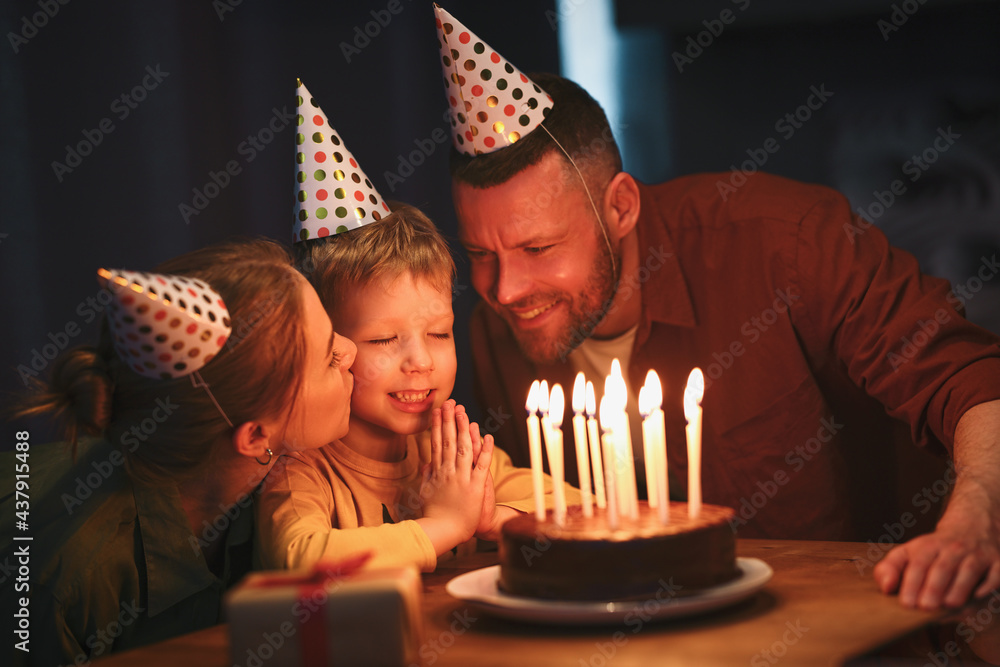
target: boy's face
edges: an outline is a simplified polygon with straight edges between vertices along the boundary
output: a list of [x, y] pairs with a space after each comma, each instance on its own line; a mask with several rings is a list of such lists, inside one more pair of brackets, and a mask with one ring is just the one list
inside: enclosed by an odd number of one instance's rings
[[355, 378], [350, 426], [350, 436], [362, 435], [361, 430], [371, 429], [399, 434], [419, 433], [429, 427], [432, 408], [441, 406], [453, 390], [457, 362], [452, 332], [454, 319], [450, 290], [439, 290], [426, 280], [406, 272], [393, 279], [376, 281], [354, 290], [336, 308], [336, 328], [357, 344], [357, 356], [351, 371]]

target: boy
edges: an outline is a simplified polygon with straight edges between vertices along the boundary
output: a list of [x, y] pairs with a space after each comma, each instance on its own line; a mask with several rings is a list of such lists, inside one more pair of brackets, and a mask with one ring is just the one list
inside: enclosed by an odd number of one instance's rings
[[[480, 440], [478, 427], [449, 397], [454, 384], [456, 366], [451, 299], [455, 265], [447, 245], [430, 220], [414, 207], [401, 205], [387, 218], [344, 234], [306, 243], [303, 264], [336, 328], [359, 347], [352, 370], [355, 380], [348, 436], [315, 451], [285, 457], [285, 473], [266, 486], [260, 505], [262, 559], [267, 567], [303, 567], [324, 558], [340, 559], [372, 550], [371, 566], [416, 565], [426, 571], [434, 570], [438, 556], [474, 546], [473, 536], [495, 541], [503, 521], [533, 507], [531, 470], [514, 468], [505, 452], [493, 449], [492, 435]], [[577, 491], [567, 488], [568, 499], [578, 498]]]

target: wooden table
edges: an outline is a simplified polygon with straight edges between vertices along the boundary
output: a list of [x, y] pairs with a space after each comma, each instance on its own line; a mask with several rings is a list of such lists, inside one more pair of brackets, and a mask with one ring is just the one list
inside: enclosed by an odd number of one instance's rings
[[[458, 574], [496, 563], [496, 553], [481, 553], [441, 565], [435, 573], [425, 575], [425, 638], [419, 654], [426, 665], [486, 667], [492, 665], [534, 665], [578, 667], [612, 665], [775, 665], [836, 665], [943, 617], [942, 613], [904, 609], [895, 597], [881, 595], [865, 563], [868, 544], [772, 540], [738, 540], [738, 555], [763, 559], [774, 569], [774, 577], [759, 594], [730, 608], [702, 616], [641, 624], [573, 628], [524, 624], [491, 617], [445, 593], [445, 583]], [[118, 665], [218, 667], [229, 666], [227, 626], [221, 625], [97, 661], [104, 667]]]

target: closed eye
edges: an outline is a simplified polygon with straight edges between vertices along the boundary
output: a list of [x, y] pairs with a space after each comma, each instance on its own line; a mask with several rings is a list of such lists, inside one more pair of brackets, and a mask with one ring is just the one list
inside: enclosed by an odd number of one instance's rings
[[430, 336], [437, 339], [444, 340], [449, 340], [451, 337], [451, 333], [431, 333]]
[[381, 346], [385, 346], [389, 345], [397, 340], [395, 336], [387, 338], [373, 339], [366, 341], [367, 343]]
[[329, 365], [332, 368], [337, 368], [340, 366], [342, 359], [342, 355], [338, 350], [332, 351], [332, 356]]
[[524, 248], [525, 252], [531, 254], [540, 254], [554, 247], [554, 245], [548, 245], [544, 246], [529, 246]]

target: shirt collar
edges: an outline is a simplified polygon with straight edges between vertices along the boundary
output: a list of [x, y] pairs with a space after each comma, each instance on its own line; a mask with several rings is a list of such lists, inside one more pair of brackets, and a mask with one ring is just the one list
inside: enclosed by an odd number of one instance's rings
[[653, 321], [684, 327], [695, 327], [696, 321], [688, 284], [684, 276], [674, 243], [668, 228], [668, 221], [660, 209], [659, 202], [653, 198], [651, 188], [640, 183], [640, 218], [636, 225], [638, 240], [639, 268], [645, 267], [651, 277], [650, 282], [655, 283], [656, 289], [641, 289], [643, 315], [638, 334], [639, 343], [643, 342], [648, 335]]
[[[223, 586], [229, 578], [231, 548], [251, 540], [252, 524], [252, 506], [248, 495], [242, 507], [237, 503], [226, 513], [220, 508], [218, 519], [205, 527], [205, 533], [196, 537], [192, 532], [176, 485], [172, 484], [150, 486], [133, 477], [133, 491], [141, 536], [148, 588], [148, 613], [151, 617], [213, 585]], [[224, 521], [226, 525], [225, 562], [222, 580], [210, 571], [202, 553], [199, 541], [214, 536], [214, 532]]]

